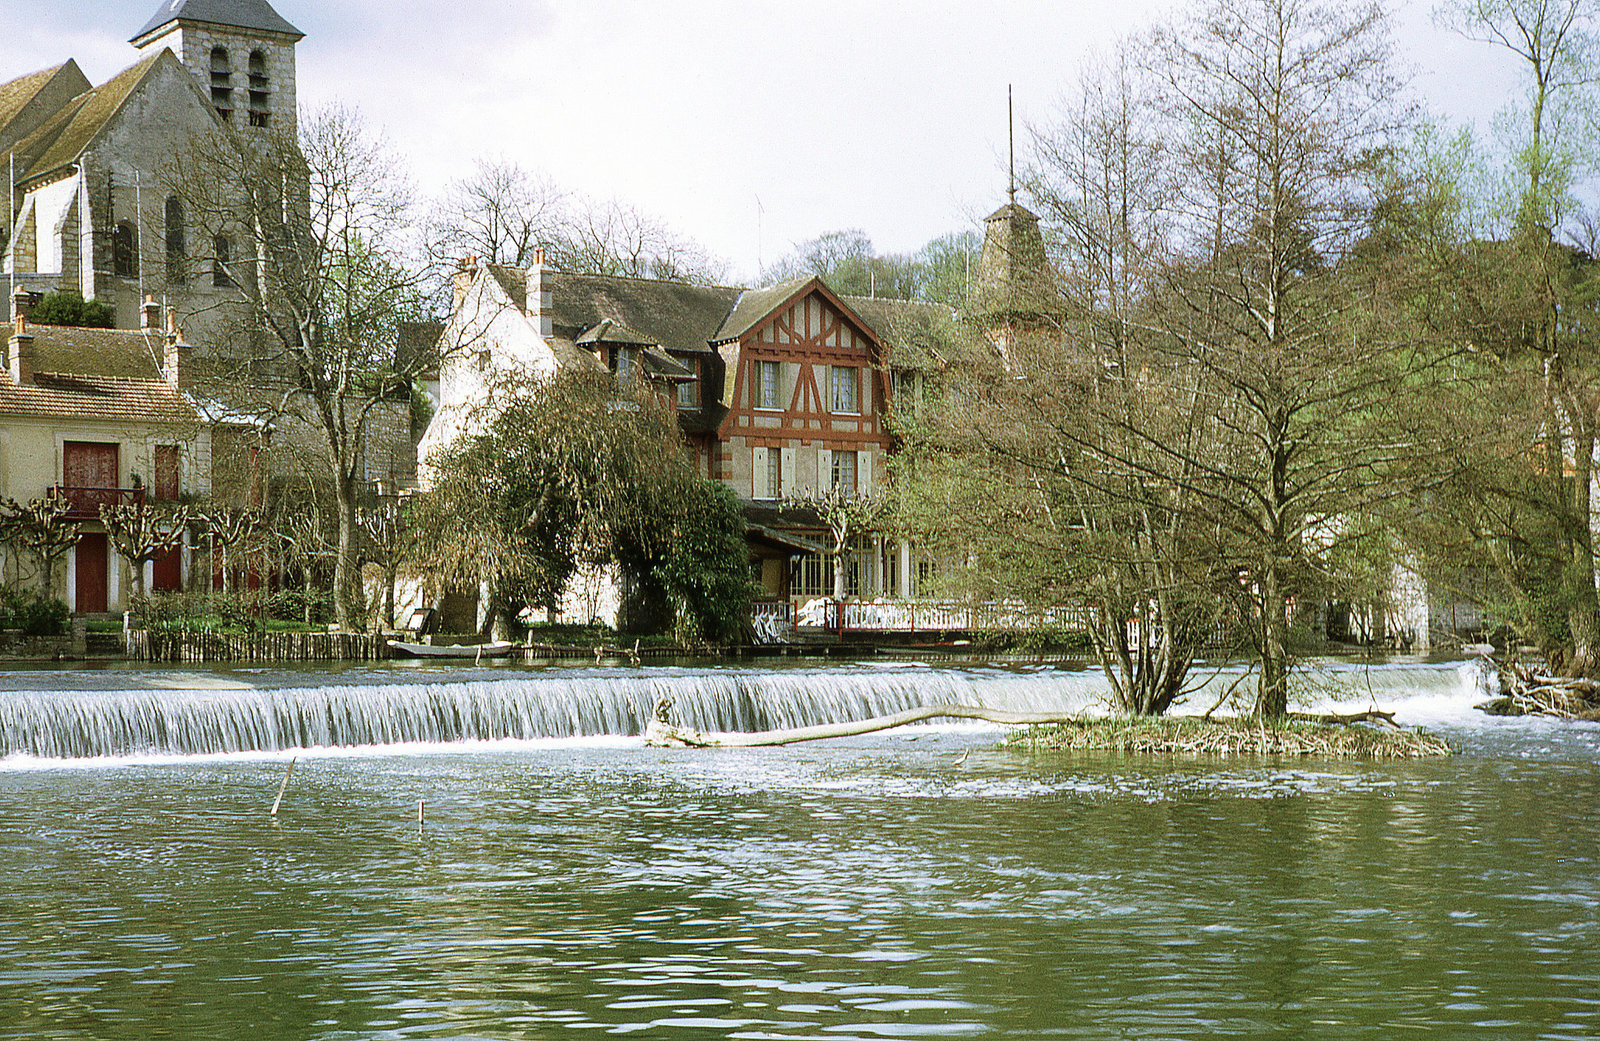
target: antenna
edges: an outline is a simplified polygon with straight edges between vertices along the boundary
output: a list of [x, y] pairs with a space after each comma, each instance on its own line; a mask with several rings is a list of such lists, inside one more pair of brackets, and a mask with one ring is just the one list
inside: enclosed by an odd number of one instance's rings
[[1014, 134], [1014, 114], [1012, 96], [1012, 85], [1008, 84], [1007, 96], [1008, 104], [1008, 138], [1009, 160], [1009, 177], [1008, 194], [1010, 203], [1015, 205], [1016, 188]]

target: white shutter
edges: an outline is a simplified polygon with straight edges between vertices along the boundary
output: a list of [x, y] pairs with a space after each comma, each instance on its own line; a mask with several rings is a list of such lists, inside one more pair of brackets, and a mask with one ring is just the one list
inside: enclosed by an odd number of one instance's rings
[[869, 451], [863, 450], [857, 453], [857, 489], [859, 494], [870, 494], [874, 492], [873, 454]]
[[793, 495], [798, 491], [797, 476], [797, 449], [792, 447], [785, 447], [780, 450], [780, 474], [781, 488], [777, 490], [781, 495]]
[[817, 475], [814, 490], [818, 493], [824, 492], [831, 486], [832, 478], [832, 452], [827, 449], [817, 449]]
[[752, 451], [752, 494], [754, 499], [767, 499], [772, 497], [772, 493], [768, 486], [768, 455], [769, 449], [764, 447], [754, 447]]

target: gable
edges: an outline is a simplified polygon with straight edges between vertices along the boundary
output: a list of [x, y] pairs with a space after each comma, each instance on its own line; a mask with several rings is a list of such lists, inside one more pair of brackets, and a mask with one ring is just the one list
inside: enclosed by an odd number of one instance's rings
[[103, 85], [81, 95], [54, 117], [16, 146], [22, 178], [28, 180], [43, 178], [71, 165], [97, 140], [155, 68], [164, 61], [181, 70], [170, 51], [163, 51], [134, 65]]
[[742, 339], [747, 343], [804, 350], [819, 356], [865, 355], [868, 360], [875, 360], [879, 341], [873, 332], [851, 312], [823, 289], [819, 287], [804, 293], [770, 314]]

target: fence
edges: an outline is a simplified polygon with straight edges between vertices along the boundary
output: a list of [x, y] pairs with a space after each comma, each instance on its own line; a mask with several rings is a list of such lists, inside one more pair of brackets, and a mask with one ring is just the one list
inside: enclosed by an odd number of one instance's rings
[[386, 637], [378, 634], [337, 633], [263, 633], [239, 634], [154, 632], [140, 629], [127, 632], [127, 656], [135, 660], [169, 662], [276, 661], [368, 661], [391, 657]]

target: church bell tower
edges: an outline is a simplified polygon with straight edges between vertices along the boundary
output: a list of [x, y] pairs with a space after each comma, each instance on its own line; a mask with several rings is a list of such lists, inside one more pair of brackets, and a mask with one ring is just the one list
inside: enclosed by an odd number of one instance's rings
[[159, 10], [130, 41], [144, 57], [169, 47], [183, 65], [193, 72], [220, 119], [237, 127], [281, 131], [293, 137], [296, 130], [295, 44], [305, 35], [278, 14], [267, 0], [162, 0]]

